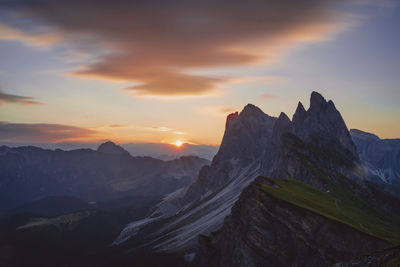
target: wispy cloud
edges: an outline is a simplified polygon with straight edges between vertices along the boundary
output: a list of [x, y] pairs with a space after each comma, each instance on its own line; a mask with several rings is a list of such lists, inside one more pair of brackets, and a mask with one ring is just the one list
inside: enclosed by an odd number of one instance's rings
[[220, 105], [215, 105], [211, 106], [204, 106], [198, 109], [198, 112], [202, 114], [206, 113], [209, 115], [216, 117], [225, 117], [229, 114], [238, 111], [238, 108], [234, 106]]
[[43, 104], [35, 99], [35, 98], [27, 96], [23, 96], [10, 94], [5, 93], [0, 90], [0, 105], [8, 103], [24, 105], [39, 105]]
[[166, 132], [171, 131], [172, 129], [167, 127], [161, 126], [155, 126], [153, 127], [152, 128], [152, 129], [157, 131]]
[[277, 96], [273, 94], [267, 93], [265, 93], [259, 96], [261, 99], [270, 99], [277, 98]]
[[155, 127], [151, 127], [151, 130], [153, 130], [161, 132], [170, 132], [178, 135], [182, 135], [186, 133], [182, 131], [173, 130], [175, 129], [163, 126], [153, 126]]
[[29, 43], [35, 46], [44, 47], [50, 46], [55, 44], [61, 41], [61, 36], [57, 34], [53, 33], [44, 33], [34, 34], [27, 32], [22, 31], [18, 29], [10, 27], [10, 26], [0, 24], [0, 39], [7, 40], [17, 40]]
[[42, 39], [44, 44], [54, 44], [73, 40], [78, 49], [84, 48], [97, 57], [69, 73], [79, 77], [126, 81], [136, 83], [128, 88], [139, 96], [194, 96], [214, 93], [221, 84], [229, 81], [229, 77], [213, 77], [209, 75], [192, 75], [190, 71], [209, 68], [247, 66], [255, 64], [271, 62], [286, 49], [290, 48], [300, 43], [315, 42], [329, 39], [332, 34], [346, 28], [348, 17], [335, 11], [331, 6], [334, 1], [326, 0], [303, 0], [263, 1], [255, 0], [243, 1], [235, 0], [227, 2], [215, 0], [193, 1], [171, 0], [136, 1], [116, 0], [112, 1], [100, 0], [94, 5], [92, 0], [39, 0], [35, 1], [21, 0], [16, 2], [8, 1], [0, 6], [4, 12], [12, 12], [22, 18], [18, 24], [10, 26], [6, 18], [2, 22], [7, 31], [0, 38], [7, 39], [16, 39], [37, 45]]
[[91, 139], [97, 132], [91, 129], [80, 127], [67, 125], [55, 124], [49, 124], [41, 123], [37, 124], [33, 123], [15, 123], [1, 122], [0, 120], [0, 141], [7, 142], [61, 142], [66, 141], [81, 140], [86, 138]]

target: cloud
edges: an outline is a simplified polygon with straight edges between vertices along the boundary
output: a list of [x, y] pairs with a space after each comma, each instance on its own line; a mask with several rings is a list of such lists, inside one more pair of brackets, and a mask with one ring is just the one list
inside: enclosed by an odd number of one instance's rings
[[44, 103], [42, 103], [37, 101], [35, 98], [26, 96], [22, 96], [4, 93], [0, 90], [0, 105], [8, 103], [18, 104], [25, 105], [40, 105]]
[[268, 99], [277, 98], [277, 96], [272, 94], [267, 93], [263, 93], [265, 94], [260, 95], [260, 98], [264, 99]]
[[84, 78], [98, 78], [131, 82], [135, 84], [127, 88], [139, 95], [178, 96], [211, 94], [222, 83], [229, 81], [228, 77], [215, 77], [189, 74], [194, 70], [223, 67], [238, 67], [271, 62], [284, 51], [300, 43], [313, 42], [329, 39], [332, 33], [339, 31], [347, 26], [347, 16], [334, 11], [332, 5], [343, 1], [317, 0], [297, 0], [265, 1], [257, 0], [239, 1], [205, 0], [201, 1], [171, 0], [132, 1], [122, 0], [107, 1], [103, 0], [96, 1], [95, 6], [91, 0], [40, 0], [34, 1], [21, 0], [0, 5], [3, 11], [18, 15], [18, 23], [10, 23], [9, 16], [4, 16], [3, 25], [13, 24], [11, 33], [0, 38], [12, 38], [34, 43], [42, 38], [31, 39], [36, 36], [46, 36], [46, 43], [73, 43], [77, 49], [83, 49], [91, 52], [95, 57], [69, 74]]
[[224, 115], [235, 112], [236, 110], [236, 108], [232, 107], [220, 107], [219, 110], [219, 112], [223, 113]]
[[110, 124], [112, 125], [108, 125], [108, 127], [113, 128], [122, 128], [129, 127], [129, 125], [121, 124]]
[[150, 129], [163, 132], [167, 132], [172, 130], [172, 129], [167, 127], [161, 126], [155, 126]]
[[228, 114], [233, 113], [240, 110], [238, 108], [234, 106], [220, 105], [213, 105], [211, 106], [205, 106], [199, 107], [198, 112], [198, 113], [203, 115], [204, 114], [206, 113], [208, 115], [221, 118], [225, 118]]
[[98, 132], [87, 128], [66, 125], [54, 124], [46, 124], [42, 123], [38, 124], [30, 123], [15, 123], [1, 122], [0, 120], [0, 141], [5, 142], [58, 142], [80, 140], [91, 137]]
[[59, 42], [62, 38], [59, 36], [55, 34], [35, 34], [27, 33], [17, 29], [4, 25], [0, 25], [0, 39], [7, 40], [21, 40], [19, 41], [27, 42], [35, 46], [44, 47], [53, 45]]

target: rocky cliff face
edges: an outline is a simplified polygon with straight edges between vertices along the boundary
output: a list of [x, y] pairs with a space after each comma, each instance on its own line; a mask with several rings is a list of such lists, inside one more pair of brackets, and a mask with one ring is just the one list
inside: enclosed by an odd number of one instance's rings
[[374, 134], [369, 133], [354, 129], [350, 131], [353, 140], [357, 148], [358, 153], [368, 173], [368, 179], [377, 183], [394, 184], [398, 186], [400, 185], [400, 139], [386, 139], [382, 140]]
[[343, 155], [357, 159], [357, 155], [355, 146], [351, 138], [348, 130], [340, 113], [336, 108], [334, 104], [331, 100], [327, 101], [317, 92], [313, 92], [311, 95], [310, 103], [310, 107], [306, 112], [300, 102], [299, 105], [293, 117], [294, 134], [307, 143], [311, 143], [322, 148], [326, 147], [330, 149], [334, 148], [338, 146], [337, 150], [343, 153]]
[[241, 112], [228, 115], [223, 139], [220, 147], [210, 166], [206, 166], [202, 168], [196, 181], [186, 189], [175, 193], [168, 197], [154, 209], [148, 219], [140, 222], [134, 222], [126, 227], [116, 240], [117, 245], [136, 235], [144, 226], [169, 217], [169, 220], [156, 230], [154, 239], [160, 238], [154, 247], [158, 250], [175, 251], [195, 245], [197, 241], [197, 234], [208, 234], [222, 226], [224, 218], [229, 214], [231, 208], [244, 188], [260, 174], [261, 159], [268, 150], [273, 129], [276, 119], [267, 115], [254, 105], [248, 104]]
[[365, 253], [370, 253], [376, 250], [390, 246], [390, 243], [363, 233], [341, 223], [326, 218], [308, 210], [278, 199], [272, 196], [262, 189], [263, 180], [259, 179], [244, 190], [239, 200], [232, 209], [232, 213], [226, 220], [223, 228], [209, 237], [200, 236], [201, 250], [196, 258], [196, 266], [296, 266], [328, 266], [337, 262], [351, 259]]
[[210, 166], [202, 169], [198, 178], [195, 182], [188, 190], [182, 201], [186, 203], [199, 200], [209, 192], [213, 192], [225, 185], [230, 181], [237, 171], [246, 167], [250, 164], [254, 164], [254, 162], [259, 161], [263, 154], [267, 152], [276, 118], [267, 115], [254, 105], [248, 104], [244, 108], [240, 114], [230, 114], [227, 118], [225, 131], [220, 148], [213, 160]]
[[306, 111], [300, 101], [292, 120], [292, 122], [283, 112], [274, 126], [270, 147], [272, 148], [269, 153], [266, 153], [263, 158], [263, 165], [261, 174], [265, 176], [272, 177], [287, 178], [292, 177], [318, 188], [322, 190], [329, 190], [329, 184], [322, 178], [313, 171], [318, 167], [330, 173], [330, 180], [338, 182], [344, 175], [349, 180], [356, 183], [362, 184], [364, 177], [364, 173], [355, 148], [346, 126], [340, 114], [336, 109], [332, 101], [326, 101], [320, 94], [313, 92], [311, 96], [309, 109]]

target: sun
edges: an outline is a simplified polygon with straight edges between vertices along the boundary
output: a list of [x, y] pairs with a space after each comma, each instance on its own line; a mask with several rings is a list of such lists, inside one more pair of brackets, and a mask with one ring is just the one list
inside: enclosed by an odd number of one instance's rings
[[173, 144], [177, 147], [181, 147], [183, 144], [184, 143], [180, 140], [176, 140]]

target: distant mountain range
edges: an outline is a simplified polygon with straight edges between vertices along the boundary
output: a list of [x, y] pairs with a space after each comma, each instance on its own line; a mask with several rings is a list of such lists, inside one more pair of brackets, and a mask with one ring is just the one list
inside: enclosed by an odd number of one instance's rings
[[[184, 156], [195, 156], [209, 160], [212, 159], [218, 150], [218, 146], [206, 145], [197, 145], [185, 143], [179, 148], [172, 144], [160, 143], [125, 143], [127, 144], [119, 144], [133, 156], [145, 156], [163, 160], [172, 160]], [[0, 142], [0, 146], [2, 145], [10, 147], [33, 146], [45, 149], [49, 149], [53, 150], [58, 149], [66, 150], [66, 151], [86, 148], [95, 150], [102, 143], [85, 143], [73, 142], [51, 143], [22, 143]]]
[[[150, 158], [132, 157], [125, 149], [110, 142], [100, 145], [97, 150], [52, 151], [29, 147], [17, 148], [1, 147], [0, 152], [1, 185], [0, 197], [8, 203], [22, 199], [34, 199], [59, 189], [59, 195], [72, 195], [85, 201], [65, 197], [47, 198], [31, 202], [13, 209], [11, 215], [0, 223], [0, 250], [12, 247], [21, 257], [10, 257], [5, 263], [38, 264], [42, 266], [89, 266], [233, 266], [399, 266], [400, 226], [400, 200], [395, 190], [399, 179], [399, 159], [398, 140], [381, 140], [374, 135], [356, 130], [349, 131], [341, 115], [331, 100], [327, 101], [318, 92], [312, 92], [308, 110], [300, 102], [292, 119], [282, 112], [278, 118], [267, 115], [256, 106], [247, 104], [242, 111], [228, 115], [223, 139], [218, 151], [211, 162], [195, 157], [185, 157], [166, 162]], [[95, 198], [96, 202], [86, 203]]]
[[164, 161], [148, 157], [133, 157], [123, 148], [111, 142], [107, 142], [99, 146], [97, 150], [81, 149], [69, 151], [58, 150], [47, 150], [35, 147], [24, 147], [12, 148], [4, 146], [0, 147], [0, 209], [4, 211], [41, 198], [51, 196], [70, 196], [79, 198], [87, 202], [97, 202], [127, 196], [148, 196], [161, 197], [191, 184], [202, 166], [209, 164], [208, 160], [192, 156], [181, 157], [170, 161]]

